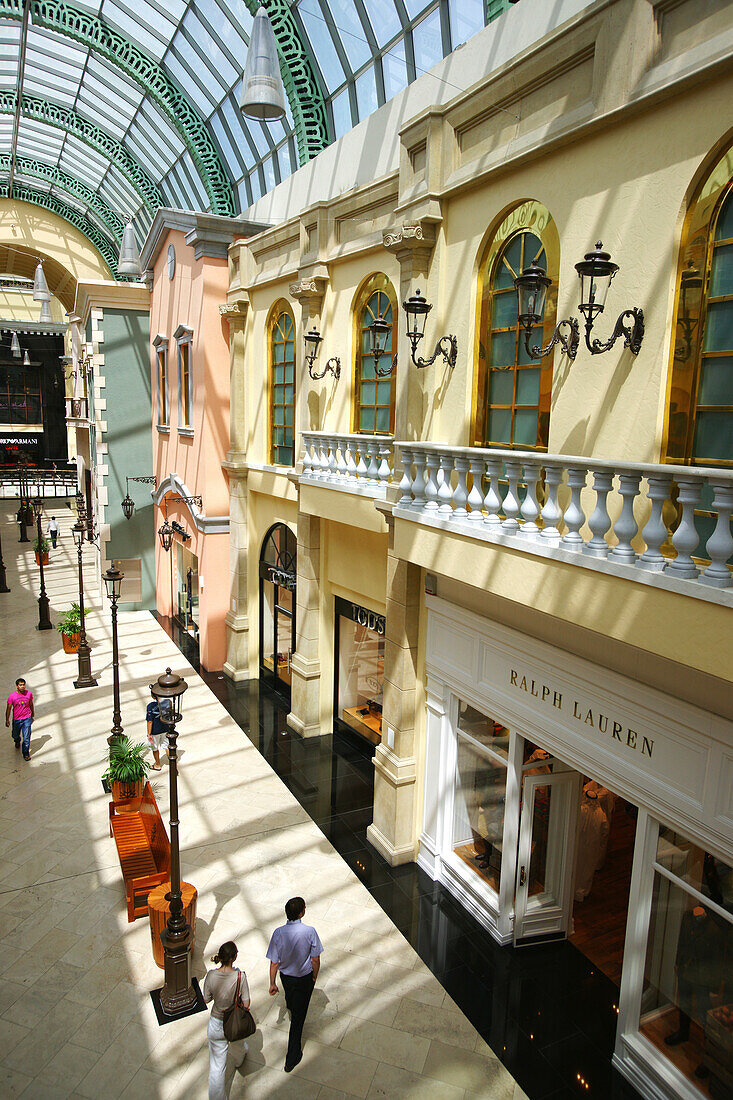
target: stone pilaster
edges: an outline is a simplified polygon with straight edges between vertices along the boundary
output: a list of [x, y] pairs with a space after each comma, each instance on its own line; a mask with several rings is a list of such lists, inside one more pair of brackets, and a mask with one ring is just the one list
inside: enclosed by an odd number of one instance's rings
[[[423, 401], [424, 371], [418, 370], [412, 362], [410, 343], [405, 334], [404, 315], [401, 305], [418, 288], [429, 300], [428, 276], [432, 254], [435, 246], [435, 226], [431, 223], [411, 225], [398, 225], [383, 233], [383, 246], [395, 255], [400, 265], [399, 307], [401, 316], [399, 325], [397, 385], [395, 413], [395, 439], [421, 439], [423, 429]], [[422, 341], [429, 345], [429, 336]], [[419, 349], [418, 355], [423, 353], [423, 349]]]
[[393, 523], [390, 518], [387, 569], [385, 664], [382, 740], [375, 753], [374, 819], [367, 831], [368, 839], [391, 865], [414, 861], [417, 850], [416, 789], [417, 684], [416, 680], [421, 582], [421, 569], [395, 556], [393, 548]]
[[288, 724], [303, 737], [317, 736], [330, 731], [321, 729], [320, 686], [321, 671], [320, 662], [320, 614], [321, 556], [320, 517], [299, 513], [298, 521], [296, 649], [291, 662], [291, 712], [288, 716]]
[[230, 605], [225, 619], [227, 634], [227, 655], [224, 667], [224, 673], [236, 682], [249, 678], [249, 621], [248, 617], [247, 566], [248, 545], [247, 526], [248, 493], [245, 463], [246, 455], [246, 405], [244, 333], [249, 303], [246, 298], [239, 298], [220, 306], [220, 314], [229, 324], [230, 374], [230, 446], [224, 466], [229, 482], [230, 550]]
[[[301, 452], [300, 441], [300, 432], [312, 430], [322, 430], [320, 395], [328, 381], [312, 379], [305, 369], [299, 376], [299, 383], [296, 389], [295, 425], [296, 429], [296, 462]], [[301, 305], [301, 315], [300, 348], [303, 348], [302, 338], [305, 332], [315, 326], [321, 332], [321, 319], [327, 279], [320, 275], [301, 279], [289, 287], [290, 296]], [[320, 352], [324, 355], [324, 346]]]

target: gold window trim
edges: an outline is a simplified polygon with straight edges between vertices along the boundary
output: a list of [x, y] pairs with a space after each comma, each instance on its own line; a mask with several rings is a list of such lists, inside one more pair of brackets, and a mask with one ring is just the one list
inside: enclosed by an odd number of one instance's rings
[[[499, 256], [514, 237], [529, 231], [541, 240], [547, 259], [547, 274], [552, 280], [546, 298], [543, 328], [533, 330], [533, 342], [548, 343], [556, 325], [557, 295], [560, 254], [559, 235], [553, 218], [548, 209], [537, 200], [526, 200], [503, 210], [487, 233], [478, 264], [474, 346], [471, 420], [471, 442], [473, 446], [484, 447], [489, 375], [489, 345], [491, 290]], [[539, 419], [545, 414], [548, 434], [552, 399], [553, 359], [553, 355], [536, 362], [541, 369]], [[516, 449], [534, 449], [540, 452], [547, 451], [547, 441], [533, 448], [525, 447]], [[510, 449], [515, 445], [505, 445]]]
[[[362, 433], [360, 427], [360, 379], [362, 350], [361, 346], [363, 313], [370, 298], [376, 291], [383, 291], [389, 299], [392, 309], [392, 355], [397, 352], [397, 343], [398, 306], [396, 292], [389, 278], [383, 272], [377, 272], [370, 275], [360, 284], [355, 297], [352, 312], [352, 346], [354, 350], [351, 377], [351, 430], [353, 434], [373, 434]], [[397, 366], [389, 379], [391, 386], [390, 409], [390, 422], [388, 432], [375, 434], [393, 434], [395, 422], [396, 390]]]

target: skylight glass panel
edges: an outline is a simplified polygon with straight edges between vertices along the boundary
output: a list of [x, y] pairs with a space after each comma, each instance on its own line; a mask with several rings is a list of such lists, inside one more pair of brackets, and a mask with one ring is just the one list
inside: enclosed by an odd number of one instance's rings
[[251, 172], [249, 179], [252, 196], [252, 201], [255, 202], [262, 196], [262, 189], [258, 171]]
[[449, 0], [449, 16], [451, 32], [451, 39], [453, 48], [466, 41], [484, 27], [484, 0]]
[[[238, 107], [232, 101], [232, 96], [226, 98], [221, 105], [222, 123], [225, 123], [232, 140], [236, 142], [238, 153], [246, 168], [251, 168], [255, 162], [255, 156], [245, 134], [249, 132], [249, 128], [245, 122]], [[212, 124], [221, 125], [218, 119], [212, 118]]]
[[426, 2], [426, 0], [403, 0], [404, 3], [411, 20], [418, 18], [426, 9], [434, 5], [434, 0]]
[[109, 162], [102, 156], [85, 143], [71, 135], [67, 135], [59, 163], [62, 168], [71, 174], [76, 170], [88, 169], [99, 178], [103, 177]]
[[365, 6], [373, 32], [380, 47], [384, 46], [402, 31], [402, 25], [393, 0], [366, 0]]
[[[172, 47], [175, 51], [183, 53], [182, 40], [186, 40], [190, 45], [192, 51], [206, 67], [205, 79], [211, 88], [219, 88], [217, 99], [241, 76], [242, 68], [236, 66], [229, 52], [222, 49], [220, 42], [198, 18], [195, 12], [189, 12], [182, 25], [182, 30], [173, 41]], [[209, 81], [209, 73], [213, 79]]]
[[352, 128], [352, 122], [350, 102], [348, 89], [345, 89], [332, 99], [332, 103], [335, 135], [336, 139], [340, 137]]
[[429, 70], [433, 66], [443, 59], [442, 39], [439, 12], [437, 9], [413, 27], [413, 38], [415, 58], [415, 63], [418, 75]]
[[344, 82], [345, 74], [329, 31], [318, 4], [318, 0], [302, 0], [297, 9], [310, 42], [312, 56], [314, 56], [325, 82], [328, 91], [332, 92]]
[[281, 179], [285, 179], [296, 171], [298, 167], [297, 160], [294, 160], [289, 141], [278, 147], [277, 153], [279, 160]]
[[249, 41], [253, 22], [253, 17], [244, 0], [193, 0], [190, 7], [196, 10], [212, 29], [216, 30], [224, 42], [235, 52], [243, 47], [236, 45], [237, 41], [245, 43]]
[[164, 60], [164, 67], [197, 110], [206, 116], [215, 108], [221, 97], [221, 89], [218, 85], [212, 88], [213, 78], [206, 72], [201, 72], [204, 68], [200, 59], [180, 36], [177, 40], [177, 51], [169, 51]]
[[374, 65], [370, 65], [355, 81], [359, 117], [361, 121], [376, 110], [378, 104]]
[[82, 86], [91, 78], [95, 81], [95, 85], [106, 98], [108, 102], [116, 103], [120, 100], [132, 109], [137, 109], [147, 92], [135, 81], [103, 58], [90, 54], [86, 65], [86, 69], [82, 82]]
[[[338, 33], [353, 71], [359, 69], [371, 56], [371, 50], [365, 36], [365, 32], [357, 13], [353, 0], [323, 0], [325, 4], [329, 7]], [[308, 0], [309, 5], [315, 0]]]
[[262, 163], [263, 172], [265, 181], [265, 188], [266, 192], [270, 191], [276, 186], [277, 180], [272, 157], [267, 157]]
[[116, 21], [121, 13], [125, 16], [131, 16], [155, 30], [161, 36], [169, 40], [175, 32], [177, 26], [185, 13], [189, 0], [103, 0], [101, 7], [101, 14], [112, 22]]
[[407, 87], [407, 71], [404, 38], [394, 45], [382, 58], [382, 64], [385, 89], [385, 98], [389, 100]]
[[122, 216], [127, 213], [139, 210], [142, 200], [130, 183], [116, 171], [110, 171], [105, 178], [99, 189], [100, 196], [106, 200], [112, 209]]
[[[239, 169], [241, 175], [253, 162], [253, 158], [245, 140], [239, 130], [240, 144], [236, 144], [233, 136], [219, 113], [216, 113], [210, 121], [211, 130], [226, 161], [233, 170]], [[250, 159], [246, 162], [240, 154], [245, 147]]]
[[150, 57], [159, 62], [163, 56], [167, 48], [170, 31], [166, 28], [165, 34], [155, 33], [149, 17], [149, 5], [145, 5], [145, 13], [143, 17], [130, 15], [118, 4], [113, 6], [105, 4], [102, 10], [102, 16], [105, 21], [112, 25], [133, 43], [140, 47]]

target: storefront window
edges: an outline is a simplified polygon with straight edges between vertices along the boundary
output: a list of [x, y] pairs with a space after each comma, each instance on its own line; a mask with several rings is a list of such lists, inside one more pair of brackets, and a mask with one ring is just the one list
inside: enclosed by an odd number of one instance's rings
[[198, 558], [184, 545], [177, 542], [177, 618], [182, 626], [195, 637], [198, 637], [199, 627], [199, 597], [198, 574]]
[[[507, 771], [505, 762], [509, 738], [509, 730], [465, 704], [459, 701], [459, 721], [454, 803], [452, 847], [457, 856], [498, 893], [503, 842]], [[485, 751], [488, 744], [494, 751]]]
[[639, 1030], [688, 1078], [706, 1095], [717, 1096], [730, 1095], [733, 1090], [733, 872], [729, 866], [669, 829], [661, 829], [658, 844]]
[[283, 524], [276, 524], [269, 531], [263, 543], [260, 559], [260, 666], [267, 679], [271, 679], [277, 687], [289, 689], [291, 682], [291, 661], [295, 643], [295, 594], [297, 577], [296, 568], [297, 545], [295, 535]]
[[385, 621], [383, 616], [345, 600], [337, 599], [336, 609], [337, 627], [337, 716], [344, 723], [373, 744], [381, 742], [384, 668]]

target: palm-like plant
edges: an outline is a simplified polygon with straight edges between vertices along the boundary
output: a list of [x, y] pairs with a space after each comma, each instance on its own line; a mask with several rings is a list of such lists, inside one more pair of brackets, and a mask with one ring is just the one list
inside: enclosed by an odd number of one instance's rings
[[144, 779], [151, 768], [144, 756], [148, 747], [145, 743], [133, 743], [127, 736], [113, 739], [109, 752], [109, 765], [103, 777], [111, 783], [115, 782], [125, 785], [132, 785]]

